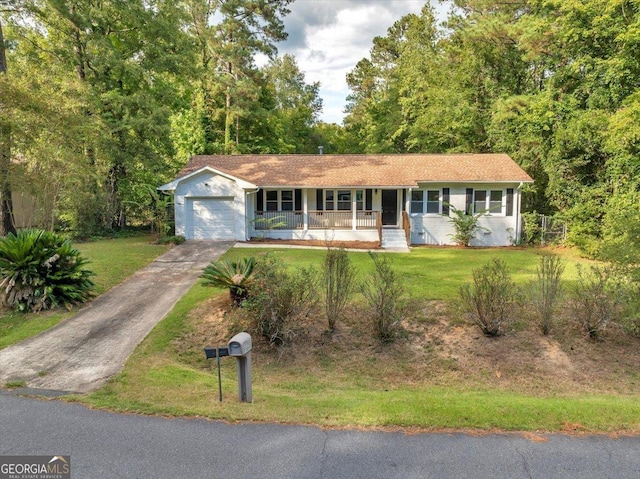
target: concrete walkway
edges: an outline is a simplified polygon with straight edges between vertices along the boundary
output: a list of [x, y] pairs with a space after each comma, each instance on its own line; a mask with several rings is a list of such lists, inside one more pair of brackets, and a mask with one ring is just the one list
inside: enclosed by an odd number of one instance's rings
[[73, 317], [38, 335], [0, 351], [0, 386], [9, 381], [25, 381], [28, 388], [82, 393], [97, 389], [110, 377], [120, 371], [129, 355], [159, 321], [166, 316], [175, 304], [197, 280], [203, 268], [226, 251], [233, 243], [201, 241], [189, 241], [173, 248], [150, 264], [82, 309]]

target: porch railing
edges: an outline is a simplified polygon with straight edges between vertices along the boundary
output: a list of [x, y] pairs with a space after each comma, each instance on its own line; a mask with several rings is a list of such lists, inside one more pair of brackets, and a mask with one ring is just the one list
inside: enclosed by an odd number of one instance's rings
[[[305, 225], [305, 214], [301, 211], [284, 211], [280, 212], [272, 211], [257, 211], [255, 214], [254, 226], [255, 230], [281, 230], [304, 229]], [[306, 221], [308, 229], [354, 229], [354, 216], [352, 211], [308, 211]], [[355, 229], [378, 229], [380, 222], [380, 213], [377, 211], [357, 211], [355, 215]]]
[[280, 230], [303, 229], [304, 224], [303, 220], [303, 212], [299, 211], [257, 211], [255, 213], [254, 226], [255, 230]]

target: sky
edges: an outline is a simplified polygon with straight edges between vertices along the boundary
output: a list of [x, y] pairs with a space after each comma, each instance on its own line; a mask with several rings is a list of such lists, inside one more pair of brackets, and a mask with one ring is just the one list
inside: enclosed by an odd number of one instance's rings
[[[291, 13], [284, 18], [285, 28], [288, 34], [288, 40], [277, 45], [280, 55], [289, 54], [293, 55], [299, 68], [305, 75], [306, 84], [320, 82], [320, 90], [319, 94], [323, 101], [323, 111], [319, 119], [328, 123], [342, 123], [347, 96], [349, 92], [346, 82], [346, 76], [362, 58], [368, 57], [375, 36], [386, 36], [387, 29], [397, 20], [408, 13], [418, 13], [428, 0], [296, 0], [288, 6]], [[444, 19], [446, 8], [437, 0], [431, 0], [435, 8], [438, 18]]]

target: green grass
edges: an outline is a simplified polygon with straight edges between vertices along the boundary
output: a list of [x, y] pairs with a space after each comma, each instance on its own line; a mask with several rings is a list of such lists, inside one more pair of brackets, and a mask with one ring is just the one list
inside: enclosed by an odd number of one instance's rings
[[168, 250], [171, 245], [160, 245], [154, 243], [154, 237], [150, 235], [145, 235], [75, 244], [74, 246], [91, 262], [88, 266], [96, 275], [93, 279], [96, 285], [98, 295], [118, 284], [141, 268], [148, 264], [161, 254]]
[[[239, 403], [237, 399], [235, 361], [228, 357], [222, 361], [224, 402], [217, 401], [217, 377], [212, 360], [207, 367], [203, 358], [195, 363], [176, 352], [176, 342], [192, 333], [189, 313], [218, 291], [197, 284], [182, 299], [166, 319], [160, 322], [130, 358], [123, 371], [98, 392], [76, 399], [94, 406], [120, 411], [181, 416], [197, 416], [222, 419], [314, 424], [343, 427], [408, 427], [429, 429], [466, 428], [486, 430], [559, 431], [570, 429], [592, 432], [640, 431], [640, 402], [637, 395], [628, 395], [539, 392], [533, 395], [488, 386], [480, 383], [471, 387], [453, 381], [444, 384], [426, 380], [417, 382], [385, 381], [386, 368], [397, 376], [405, 365], [399, 356], [372, 356], [371, 361], [355, 364], [319, 356], [312, 370], [272, 357], [254, 356], [253, 383], [254, 404]], [[508, 263], [517, 282], [524, 283], [534, 274], [538, 259], [536, 250], [477, 250], [427, 248], [415, 250], [410, 254], [393, 254], [394, 266], [403, 270], [411, 293], [434, 299], [452, 299], [461, 284], [471, 278], [471, 270], [498, 256]], [[273, 252], [293, 267], [319, 265], [325, 252], [314, 250], [282, 249]], [[366, 254], [354, 253], [350, 256], [362, 275], [368, 274], [372, 264]], [[265, 250], [233, 249], [226, 254], [229, 258], [262, 254]], [[576, 275], [573, 258], [569, 263], [564, 277], [570, 280]]]
[[[460, 286], [472, 279], [472, 270], [484, 266], [493, 258], [498, 257], [505, 261], [514, 281], [522, 285], [533, 278], [539, 261], [539, 249], [510, 249], [416, 248], [409, 254], [389, 254], [393, 267], [402, 273], [406, 288], [410, 295], [431, 300], [449, 300], [457, 298]], [[223, 258], [235, 258], [265, 254], [265, 251], [281, 258], [292, 267], [313, 265], [319, 268], [325, 256], [324, 250], [281, 249], [237, 248], [229, 251]], [[361, 278], [373, 272], [373, 263], [366, 252], [351, 252], [350, 257]], [[567, 255], [565, 272], [563, 278], [569, 283], [577, 279], [576, 263], [586, 261]]]
[[[91, 262], [87, 267], [96, 274], [92, 279], [96, 284], [96, 293], [101, 294], [121, 282], [129, 276], [167, 250], [170, 246], [153, 244], [153, 236], [147, 235], [104, 240], [73, 245]], [[74, 314], [61, 308], [50, 312], [25, 314], [12, 311], [6, 311], [0, 315], [0, 349], [28, 338], [52, 327], [56, 324]]]

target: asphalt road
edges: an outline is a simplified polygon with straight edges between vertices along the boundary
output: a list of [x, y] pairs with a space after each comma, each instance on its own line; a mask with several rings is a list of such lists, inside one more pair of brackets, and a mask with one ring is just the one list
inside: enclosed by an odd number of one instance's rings
[[640, 437], [623, 437], [615, 439], [599, 436], [575, 437], [560, 435], [537, 435], [529, 438], [516, 434], [475, 435], [461, 434], [412, 434], [321, 429], [316, 427], [263, 424], [230, 424], [200, 419], [180, 419], [116, 414], [88, 409], [78, 404], [18, 397], [4, 391], [0, 396], [0, 455], [71, 455], [71, 477], [78, 479], [158, 479], [310, 478], [403, 478], [506, 478], [619, 479], [640, 477]]
[[0, 385], [10, 381], [25, 381], [28, 387], [73, 392], [87, 392], [99, 387], [111, 376], [120, 371], [129, 355], [148, 333], [172, 308], [175, 304], [197, 280], [203, 268], [227, 250], [233, 244], [207, 241], [188, 241], [170, 250], [120, 284], [97, 298], [71, 318], [36, 336], [0, 351]]

